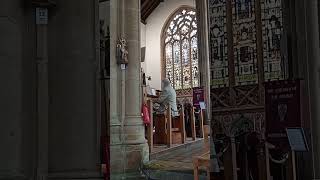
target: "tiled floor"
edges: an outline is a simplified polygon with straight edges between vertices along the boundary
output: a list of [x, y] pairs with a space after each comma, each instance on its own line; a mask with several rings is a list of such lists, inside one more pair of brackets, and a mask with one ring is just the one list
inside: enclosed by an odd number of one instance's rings
[[[201, 140], [193, 143], [189, 141], [188, 145], [178, 148], [174, 148], [170, 151], [168, 151], [150, 161], [150, 163], [146, 165], [146, 169], [149, 173], [153, 177], [157, 176], [158, 177], [153, 179], [172, 179], [173, 175], [177, 179], [193, 179], [193, 170], [192, 157], [200, 155], [204, 153], [203, 146], [203, 141]], [[154, 152], [158, 152], [165, 147], [158, 147], [157, 151], [155, 150]]]
[[[156, 153], [167, 150], [168, 149], [167, 145], [159, 145], [155, 144], [153, 148], [153, 152], [151, 153]], [[186, 138], [186, 144], [188, 144], [194, 142], [192, 139], [193, 138], [188, 138], [190, 137]], [[172, 144], [172, 148], [174, 148], [179, 146], [182, 144]], [[201, 138], [196, 138], [196, 141], [203, 139]]]

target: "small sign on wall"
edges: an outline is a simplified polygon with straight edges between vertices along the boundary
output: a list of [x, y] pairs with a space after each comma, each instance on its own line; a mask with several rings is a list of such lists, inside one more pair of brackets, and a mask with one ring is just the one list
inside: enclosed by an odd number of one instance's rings
[[48, 24], [48, 9], [46, 8], [36, 8], [36, 24], [39, 25], [43, 25]]

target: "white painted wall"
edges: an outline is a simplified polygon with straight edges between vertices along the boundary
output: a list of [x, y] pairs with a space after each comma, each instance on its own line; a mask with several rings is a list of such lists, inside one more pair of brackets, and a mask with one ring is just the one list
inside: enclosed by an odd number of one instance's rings
[[160, 43], [162, 29], [166, 21], [173, 12], [178, 8], [184, 5], [189, 5], [187, 6], [195, 7], [195, 0], [166, 0], [160, 4], [148, 18], [146, 21], [147, 22], [145, 30], [146, 36], [146, 76], [152, 76], [152, 80], [150, 82], [150, 86], [157, 89], [161, 89], [161, 62], [160, 64], [161, 58], [161, 41]]

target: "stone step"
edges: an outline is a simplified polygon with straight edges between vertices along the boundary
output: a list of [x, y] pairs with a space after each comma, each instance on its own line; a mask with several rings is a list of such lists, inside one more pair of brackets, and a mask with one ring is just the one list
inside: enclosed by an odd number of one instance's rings
[[[147, 180], [194, 180], [194, 177], [192, 173], [174, 172], [170, 171], [152, 170], [147, 170], [146, 173], [147, 174], [146, 177]], [[199, 180], [206, 180], [206, 176], [205, 173], [199, 175]]]

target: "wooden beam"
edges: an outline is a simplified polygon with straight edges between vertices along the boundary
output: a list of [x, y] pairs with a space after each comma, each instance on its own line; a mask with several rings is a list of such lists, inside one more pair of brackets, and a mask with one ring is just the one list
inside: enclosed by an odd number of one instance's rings
[[149, 16], [158, 6], [162, 1], [163, 3], [163, 0], [145, 0], [141, 5], [141, 21], [145, 23], [146, 20]]
[[172, 119], [171, 106], [169, 105], [166, 116], [166, 124], [167, 140], [167, 146], [170, 147], [172, 146]]
[[195, 111], [194, 106], [191, 111], [191, 128], [192, 136], [192, 140], [196, 140], [196, 135], [195, 120]]
[[204, 127], [204, 122], [203, 111], [201, 108], [200, 113], [200, 127], [201, 137], [204, 138], [205, 138]]
[[181, 126], [180, 132], [181, 130], [181, 135], [182, 143], [184, 144], [186, 141], [186, 133], [185, 126], [184, 111], [184, 107], [182, 106], [180, 114], [180, 121], [181, 125], [180, 128]]

